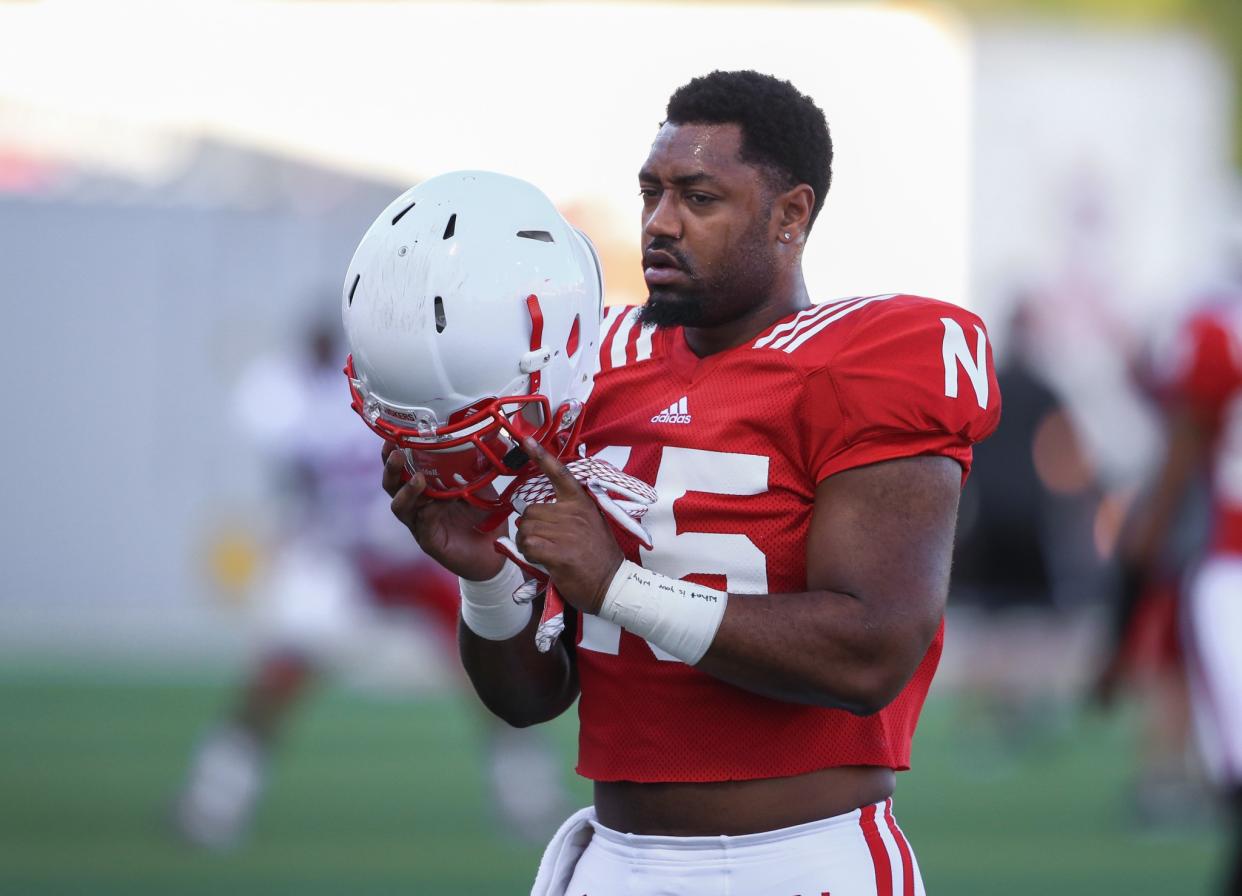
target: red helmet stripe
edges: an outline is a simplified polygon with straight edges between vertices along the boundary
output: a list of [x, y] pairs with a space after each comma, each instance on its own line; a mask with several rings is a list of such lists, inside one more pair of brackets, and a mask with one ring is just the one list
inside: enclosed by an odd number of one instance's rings
[[[526, 301], [532, 324], [531, 345], [531, 351], [538, 351], [542, 346], [542, 341], [544, 321], [537, 296], [532, 294], [527, 297]], [[538, 369], [530, 373], [529, 384], [530, 395], [538, 393], [541, 380], [541, 373]]]

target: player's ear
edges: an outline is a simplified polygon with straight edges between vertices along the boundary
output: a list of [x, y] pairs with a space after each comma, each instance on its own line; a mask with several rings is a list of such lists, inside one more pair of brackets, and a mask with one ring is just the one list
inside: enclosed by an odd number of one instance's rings
[[810, 185], [802, 183], [778, 195], [773, 203], [776, 237], [781, 243], [798, 244], [805, 238], [815, 200], [814, 190]]

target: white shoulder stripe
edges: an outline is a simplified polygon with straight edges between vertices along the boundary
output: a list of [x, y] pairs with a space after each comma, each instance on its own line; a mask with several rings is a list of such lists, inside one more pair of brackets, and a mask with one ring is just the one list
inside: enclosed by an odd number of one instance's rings
[[869, 297], [853, 304], [849, 305], [822, 319], [799, 333], [793, 338], [779, 347], [787, 353], [792, 353], [808, 340], [821, 331], [830, 324], [859, 309], [874, 302], [883, 301], [892, 298], [899, 294], [888, 294]]
[[[605, 306], [600, 326], [600, 340], [599, 353], [602, 365], [605, 360], [612, 357], [612, 344], [619, 335], [615, 333], [613, 341], [609, 339], [609, 334], [620, 316], [631, 310], [628, 306], [619, 305]], [[624, 329], [623, 323], [618, 329]]]
[[638, 325], [637, 321], [640, 311], [639, 307], [633, 307], [629, 312], [617, 331], [612, 343], [610, 357], [612, 367], [620, 367], [626, 364], [626, 349], [634, 329]]
[[604, 313], [600, 325], [600, 338], [605, 339], [613, 323], [619, 315], [627, 310], [627, 306], [617, 305], [613, 305], [604, 307]]
[[771, 343], [769, 347], [777, 349], [782, 349], [806, 330], [840, 311], [862, 303], [867, 297], [856, 297], [846, 301], [828, 306], [821, 306], [817, 314], [798, 322], [797, 326]]
[[644, 361], [651, 358], [653, 350], [653, 339], [655, 332], [655, 327], [641, 327], [636, 347], [636, 362]]
[[780, 338], [812, 318], [818, 317], [829, 309], [840, 306], [849, 302], [855, 301], [858, 297], [851, 298], [814, 305], [800, 312], [791, 320], [777, 327], [769, 334], [759, 339], [752, 347], [757, 348], [767, 347]]

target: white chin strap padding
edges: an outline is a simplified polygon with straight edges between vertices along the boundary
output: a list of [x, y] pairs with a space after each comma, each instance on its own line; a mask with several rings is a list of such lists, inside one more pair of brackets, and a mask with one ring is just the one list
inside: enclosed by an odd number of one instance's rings
[[544, 348], [528, 352], [519, 360], [519, 369], [522, 374], [529, 374], [544, 369], [551, 361], [553, 357], [553, 350]]

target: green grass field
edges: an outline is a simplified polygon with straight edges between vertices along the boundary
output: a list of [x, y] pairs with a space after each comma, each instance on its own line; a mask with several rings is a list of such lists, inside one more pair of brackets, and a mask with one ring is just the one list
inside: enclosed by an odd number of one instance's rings
[[[285, 742], [250, 844], [225, 855], [201, 854], [171, 839], [163, 818], [195, 738], [228, 699], [224, 684], [148, 683], [137, 677], [6, 670], [0, 687], [0, 894], [18, 896], [49, 894], [229, 894], [353, 894], [514, 894], [527, 892], [539, 851], [503, 841], [490, 827], [480, 776], [482, 758], [474, 736], [478, 718], [460, 699], [395, 700], [327, 689], [309, 703]], [[918, 853], [930, 894], [1064, 895], [1208, 894], [1220, 845], [1210, 824], [1158, 837], [1137, 835], [1127, 825], [1128, 733], [1126, 722], [1069, 717], [1027, 741], [1018, 756], [965, 733], [957, 707], [942, 699], [929, 704], [915, 749], [916, 770], [900, 778], [895, 808]], [[564, 719], [554, 731], [570, 765], [574, 722]], [[578, 780], [574, 790], [586, 801], [588, 788]]]

